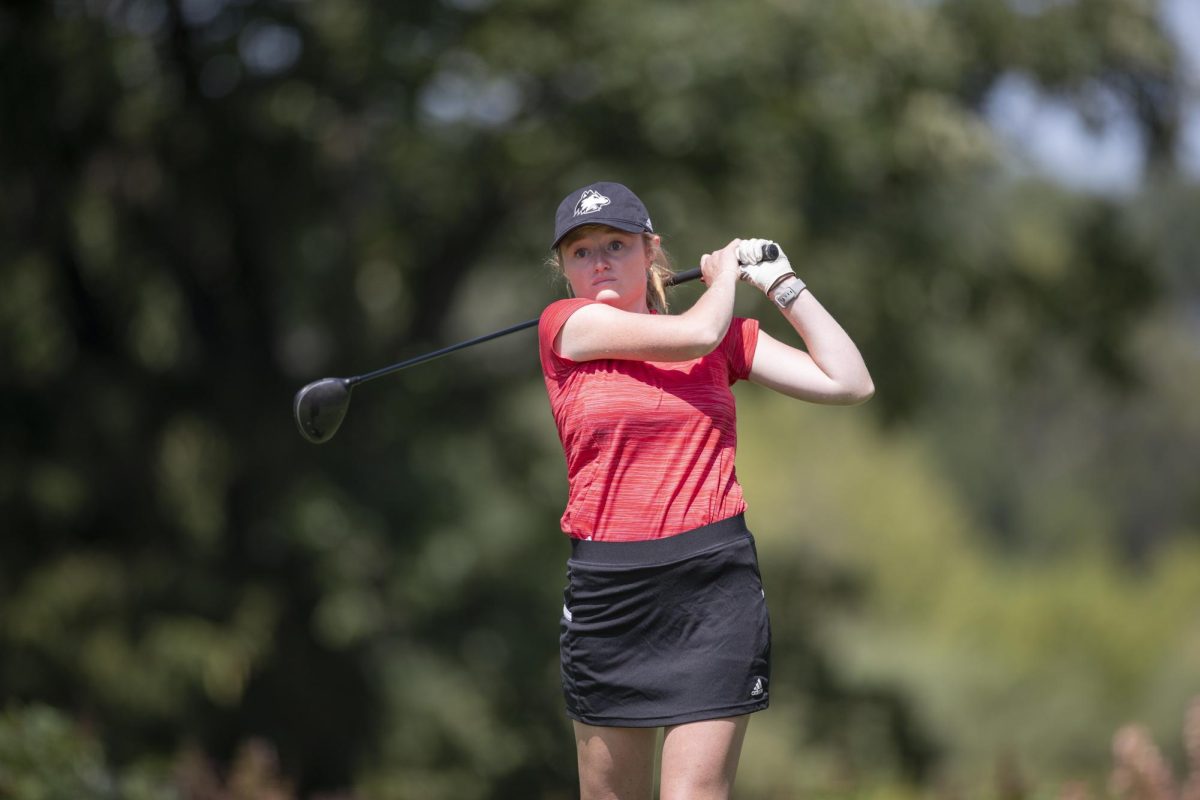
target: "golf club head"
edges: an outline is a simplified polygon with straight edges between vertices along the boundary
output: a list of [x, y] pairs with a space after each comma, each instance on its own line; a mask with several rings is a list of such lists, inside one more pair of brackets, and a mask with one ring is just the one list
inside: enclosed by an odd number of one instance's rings
[[294, 401], [294, 416], [300, 432], [305, 439], [312, 443], [318, 444], [326, 442], [334, 436], [345, 416], [349, 406], [352, 384], [347, 378], [325, 378], [306, 385], [297, 392]]

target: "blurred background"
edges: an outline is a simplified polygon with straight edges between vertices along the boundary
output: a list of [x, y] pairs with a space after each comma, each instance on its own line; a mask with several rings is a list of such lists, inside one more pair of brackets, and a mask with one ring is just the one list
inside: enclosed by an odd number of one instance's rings
[[[362, 387], [333, 442], [307, 445], [291, 420], [292, 394], [313, 379], [357, 374], [534, 316], [565, 290], [545, 266], [555, 206], [570, 189], [596, 179], [624, 181], [644, 198], [681, 269], [738, 235], [774, 238], [862, 348], [878, 386], [872, 402], [853, 409], [803, 405], [739, 384], [740, 461], [774, 622], [773, 705], [751, 724], [739, 776], [740, 798], [1159, 798], [1188, 779], [1200, 798], [1200, 718], [1185, 737], [1185, 714], [1200, 685], [1200, 5], [1191, 0], [661, 0], [404, 0], [42, 0], [0, 8], [0, 522], [0, 798], [574, 798], [574, 747], [558, 688], [557, 630], [567, 544], [559, 530], [566, 471], [543, 389], [533, 332], [518, 333]], [[737, 308], [782, 337], [781, 317], [747, 286]], [[677, 309], [697, 297], [693, 284], [676, 290]]]

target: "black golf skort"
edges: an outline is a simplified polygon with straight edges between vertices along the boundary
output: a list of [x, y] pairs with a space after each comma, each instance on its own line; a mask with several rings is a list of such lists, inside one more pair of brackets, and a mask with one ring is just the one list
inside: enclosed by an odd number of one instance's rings
[[597, 726], [653, 727], [746, 714], [766, 708], [769, 700], [770, 656], [770, 625], [753, 538], [740, 515], [663, 539], [629, 542], [573, 540], [561, 624], [560, 648], [562, 683], [569, 718]]

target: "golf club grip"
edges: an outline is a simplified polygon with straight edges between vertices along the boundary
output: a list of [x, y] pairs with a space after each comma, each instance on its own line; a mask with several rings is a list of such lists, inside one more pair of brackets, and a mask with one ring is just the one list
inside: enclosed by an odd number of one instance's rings
[[702, 273], [701, 268], [694, 268], [682, 272], [673, 274], [665, 282], [665, 286], [673, 286], [692, 281], [701, 277]]
[[[694, 268], [672, 275], [665, 283], [666, 286], [674, 286], [682, 283], [689, 282], [701, 277], [702, 273], [701, 268]], [[763, 255], [765, 261], [775, 261], [779, 256], [779, 249], [776, 244], [772, 243], [765, 246]]]

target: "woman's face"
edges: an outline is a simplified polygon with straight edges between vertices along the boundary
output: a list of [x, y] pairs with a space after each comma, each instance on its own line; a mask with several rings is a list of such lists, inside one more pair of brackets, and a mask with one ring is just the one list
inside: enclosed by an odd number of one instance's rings
[[647, 313], [646, 283], [652, 257], [641, 234], [604, 227], [587, 227], [569, 235], [559, 247], [565, 275], [576, 297], [591, 299], [628, 311]]

